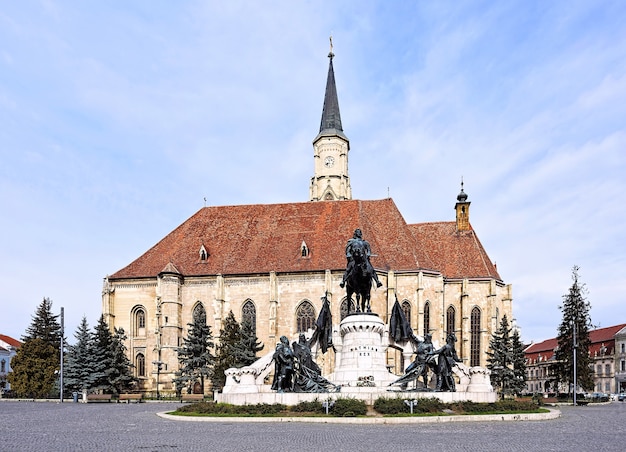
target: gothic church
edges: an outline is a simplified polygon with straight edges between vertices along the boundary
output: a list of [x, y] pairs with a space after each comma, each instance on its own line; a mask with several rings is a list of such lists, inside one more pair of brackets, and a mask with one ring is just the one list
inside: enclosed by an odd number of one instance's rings
[[[123, 327], [128, 336], [128, 352], [143, 391], [155, 392], [158, 378], [161, 393], [175, 392], [171, 381], [178, 366], [176, 347], [181, 345], [194, 311], [203, 310], [217, 341], [224, 317], [232, 310], [237, 320], [248, 319], [255, 325], [257, 337], [266, 345], [263, 353], [271, 352], [281, 335], [296, 339], [298, 333], [311, 330], [322, 305], [321, 296], [328, 294], [334, 323], [338, 324], [348, 311], [345, 291], [339, 287], [346, 266], [345, 243], [359, 227], [372, 249], [371, 262], [384, 286], [372, 290], [372, 310], [387, 323], [395, 299], [399, 301], [415, 333], [421, 336], [430, 331], [434, 340], [444, 344], [446, 331], [454, 331], [458, 339], [457, 352], [467, 366], [485, 366], [489, 340], [504, 314], [512, 318], [511, 286], [504, 283], [480, 242], [469, 221], [470, 202], [462, 187], [455, 204], [455, 221], [407, 224], [392, 199], [372, 200], [353, 199], [348, 175], [350, 143], [342, 128], [331, 52], [320, 129], [313, 142], [314, 176], [310, 179], [310, 201], [297, 203], [204, 207], [127, 266], [105, 278], [102, 297], [103, 314], [110, 327]], [[400, 375], [408, 363], [399, 351], [390, 348], [387, 356], [389, 369]], [[326, 373], [332, 372], [333, 361], [332, 350], [316, 359]]]

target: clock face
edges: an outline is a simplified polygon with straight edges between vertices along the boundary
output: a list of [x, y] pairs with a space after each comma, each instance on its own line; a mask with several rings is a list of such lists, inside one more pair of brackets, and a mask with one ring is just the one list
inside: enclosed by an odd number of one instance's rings
[[331, 167], [334, 165], [334, 161], [335, 161], [333, 157], [331, 156], [327, 156], [324, 161], [325, 166], [330, 168]]

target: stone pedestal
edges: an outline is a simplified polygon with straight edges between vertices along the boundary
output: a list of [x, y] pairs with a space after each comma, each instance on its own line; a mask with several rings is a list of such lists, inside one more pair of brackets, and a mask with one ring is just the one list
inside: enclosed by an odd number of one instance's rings
[[385, 323], [376, 315], [356, 314], [348, 316], [341, 322], [339, 330], [341, 338], [339, 348], [335, 370], [328, 378], [332, 382], [339, 385], [351, 387], [384, 387], [398, 378], [389, 372], [386, 361], [387, 342], [385, 338]]

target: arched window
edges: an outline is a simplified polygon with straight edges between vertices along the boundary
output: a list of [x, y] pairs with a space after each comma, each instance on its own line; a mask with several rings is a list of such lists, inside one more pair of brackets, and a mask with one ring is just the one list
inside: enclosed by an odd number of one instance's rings
[[252, 300], [248, 300], [244, 304], [242, 308], [242, 322], [249, 322], [252, 326], [252, 330], [256, 335], [256, 308]]
[[7, 360], [3, 359], [2, 360], [0, 363], [0, 371], [1, 373], [5, 373], [6, 371], [6, 361]]
[[[340, 320], [343, 320], [348, 314], [348, 301], [345, 297], [342, 301], [340, 308]], [[351, 301], [351, 312], [353, 312], [356, 310], [355, 306], [354, 301]]]
[[301, 257], [308, 257], [310, 252], [308, 247], [304, 240], [303, 242], [302, 240], [301, 249]]
[[470, 331], [470, 367], [480, 366], [480, 358], [481, 336], [481, 313], [479, 307], [474, 307], [471, 312]]
[[192, 313], [194, 321], [199, 315], [202, 320], [201, 321], [201, 322], [206, 323], [206, 311], [202, 303], [198, 302], [194, 307]]
[[497, 307], [495, 311], [496, 323], [496, 329], [498, 329], [500, 325], [499, 310]]
[[305, 332], [309, 329], [313, 328], [315, 321], [315, 311], [313, 305], [308, 301], [303, 301], [298, 307], [296, 311], [297, 329], [297, 333]]
[[428, 302], [427, 301], [424, 307], [423, 322], [424, 330], [424, 334], [426, 334], [430, 332], [430, 303]]
[[146, 310], [142, 307], [136, 307], [133, 311], [132, 315], [133, 317], [133, 332], [135, 336], [146, 336]]
[[139, 353], [136, 355], [135, 362], [136, 370], [138, 378], [139, 377], [145, 377], [146, 375], [145, 359], [145, 355], [143, 353]]
[[446, 331], [447, 333], [454, 332], [456, 327], [455, 324], [455, 313], [456, 315], [455, 308], [451, 305], [447, 308], [446, 315]]
[[408, 300], [404, 300], [401, 305], [401, 308], [404, 314], [406, 319], [409, 323], [410, 326], [411, 322], [411, 305], [409, 301]]

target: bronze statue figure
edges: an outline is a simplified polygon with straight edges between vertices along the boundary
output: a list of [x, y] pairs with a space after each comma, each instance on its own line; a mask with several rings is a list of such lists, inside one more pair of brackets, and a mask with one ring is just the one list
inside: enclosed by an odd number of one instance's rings
[[381, 287], [382, 285], [370, 262], [371, 249], [369, 243], [362, 238], [362, 233], [360, 229], [356, 229], [352, 238], [347, 241], [346, 249], [347, 267], [339, 287], [346, 287], [348, 302], [348, 313], [350, 313], [352, 295], [356, 293], [356, 312], [371, 312], [370, 301], [370, 296], [372, 280], [376, 282], [376, 287]]
[[434, 356], [433, 355], [434, 347], [432, 343], [432, 335], [427, 333], [424, 337], [424, 341], [420, 341], [413, 335], [412, 342], [417, 343], [416, 358], [407, 368], [404, 375], [389, 385], [399, 384], [403, 390], [407, 387], [408, 383], [412, 381], [418, 381], [421, 376], [425, 387], [420, 390], [428, 390], [428, 372], [431, 370], [436, 373], [437, 369], [437, 364]]
[[288, 338], [285, 336], [281, 336], [280, 341], [276, 346], [276, 350], [273, 356], [275, 366], [274, 377], [271, 388], [279, 392], [289, 392], [293, 391], [294, 354], [289, 344]]
[[444, 391], [455, 392], [456, 390], [452, 369], [457, 363], [462, 361], [458, 356], [455, 347], [456, 337], [454, 332], [447, 333], [446, 344], [438, 350], [431, 351], [430, 355], [434, 355], [438, 354], [437, 371], [436, 370], [437, 378], [436, 391]]

